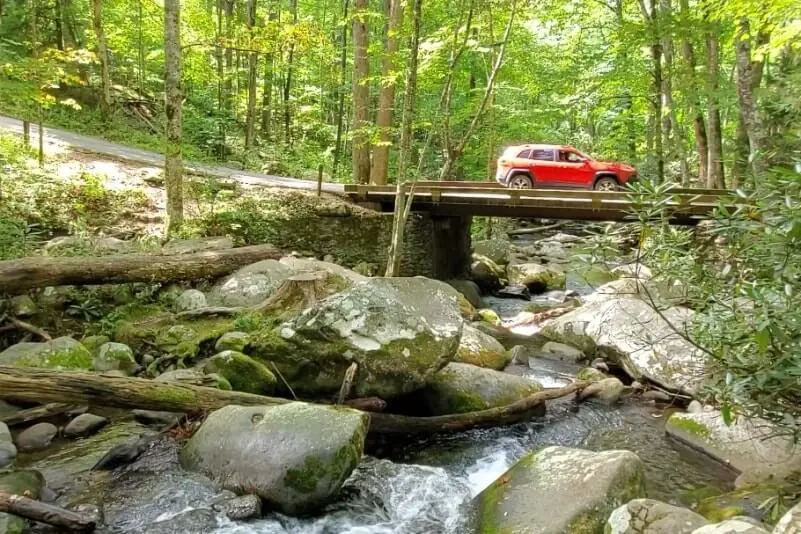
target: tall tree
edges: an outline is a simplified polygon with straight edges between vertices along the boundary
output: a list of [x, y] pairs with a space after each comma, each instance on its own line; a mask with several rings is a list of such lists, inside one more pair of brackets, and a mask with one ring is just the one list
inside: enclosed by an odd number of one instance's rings
[[[272, 101], [275, 55], [273, 42], [271, 42], [269, 50], [265, 55], [265, 60], [263, 81], [262, 98], [261, 133], [265, 139], [270, 140], [272, 133]], [[270, 6], [268, 28], [272, 31], [272, 26], [277, 18], [277, 13], [273, 2], [270, 2]]]
[[379, 144], [374, 148], [370, 182], [377, 185], [383, 185], [387, 183], [390, 147], [392, 143], [392, 129], [396, 87], [395, 74], [395, 58], [398, 47], [398, 36], [403, 18], [403, 0], [386, 0], [388, 22], [381, 71], [380, 89], [376, 121], [379, 137]]
[[[287, 146], [291, 144], [291, 122], [292, 118], [291, 101], [291, 92], [293, 77], [296, 35], [293, 37], [289, 44], [288, 55], [286, 65], [286, 75], [283, 94], [284, 106], [284, 142]], [[296, 30], [298, 22], [298, 0], [291, 0], [293, 28], [293, 32]]]
[[97, 44], [97, 53], [100, 64], [101, 71], [102, 99], [103, 108], [107, 113], [111, 106], [111, 87], [109, 57], [105, 31], [104, 31], [102, 14], [103, 0], [92, 0], [92, 22]]
[[354, 0], [352, 22], [353, 45], [354, 51], [353, 86], [352, 150], [353, 154], [353, 178], [355, 183], [360, 184], [368, 183], [370, 174], [370, 138], [368, 130], [369, 124], [368, 120], [370, 94], [369, 85], [368, 30], [367, 22], [368, 18], [368, 0]]
[[689, 180], [689, 172], [684, 141], [684, 128], [678, 117], [675, 106], [673, 92], [675, 48], [672, 33], [674, 26], [672, 0], [661, 0], [660, 5], [663, 37], [662, 48], [664, 63], [662, 82], [663, 105], [664, 109], [662, 127], [664, 132], [664, 136], [669, 148], [667, 152], [669, 159], [677, 158], [679, 162], [681, 183], [687, 184]]
[[258, 62], [258, 54], [255, 49], [254, 30], [256, 22], [256, 0], [247, 0], [247, 23], [249, 38], [249, 46], [250, 50], [248, 58], [248, 100], [246, 116], [246, 125], [245, 148], [249, 149], [253, 147], [255, 139], [256, 107], [257, 78]]
[[165, 89], [166, 135], [165, 166], [165, 182], [167, 198], [167, 222], [166, 229], [168, 234], [173, 234], [182, 226], [183, 218], [182, 111], [180, 20], [180, 0], [164, 0], [164, 7]]
[[652, 88], [650, 98], [652, 113], [649, 123], [651, 128], [648, 134], [653, 138], [653, 147], [656, 166], [656, 178], [658, 183], [664, 182], [664, 167], [665, 163], [663, 121], [663, 82], [662, 59], [663, 46], [661, 34], [659, 7], [656, 0], [640, 0], [639, 4], [649, 35], [649, 45], [652, 62]]
[[336, 136], [333, 160], [333, 171], [336, 176], [343, 151], [343, 141], [345, 109], [345, 101], [347, 74], [347, 45], [349, 5], [349, 0], [344, 0], [343, 5], [342, 27], [340, 43], [341, 47], [340, 52], [340, 77], [337, 94], [336, 131]]
[[410, 45], [410, 54], [406, 77], [401, 125], [400, 152], [398, 158], [398, 165], [397, 182], [405, 182], [407, 178], [406, 171], [410, 159], [413, 133], [413, 126], [415, 119], [415, 103], [417, 96], [417, 77], [420, 31], [420, 26], [422, 15], [422, 0], [412, 0], [412, 15]]
[[719, 97], [719, 61], [720, 57], [717, 26], [711, 22], [706, 34], [707, 83], [708, 101], [708, 121], [709, 165], [707, 179], [707, 188], [725, 188], [725, 182], [722, 141], [722, 130]]
[[[765, 134], [761, 118], [758, 111], [755, 93], [761, 82], [763, 65], [762, 61], [754, 61], [752, 57], [752, 33], [748, 17], [740, 17], [736, 42], [736, 83], [739, 106], [741, 127], [748, 139], [749, 155], [745, 160], [750, 161], [755, 180], [759, 181], [764, 175], [767, 169], [764, 151], [764, 142]], [[766, 41], [766, 37], [760, 33], [756, 40], [757, 44]], [[735, 166], [742, 163], [741, 158], [736, 158], [741, 161], [735, 161]]]
[[[690, 111], [693, 118], [693, 122], [696, 150], [699, 162], [698, 179], [700, 183], [705, 184], [707, 180], [709, 151], [706, 124], [700, 101], [698, 84], [697, 63], [694, 47], [689, 31], [685, 31], [682, 41], [683, 58], [686, 64], [686, 89], [690, 106]], [[682, 21], [685, 28], [691, 24], [689, 4], [687, 0], [680, 0]]]

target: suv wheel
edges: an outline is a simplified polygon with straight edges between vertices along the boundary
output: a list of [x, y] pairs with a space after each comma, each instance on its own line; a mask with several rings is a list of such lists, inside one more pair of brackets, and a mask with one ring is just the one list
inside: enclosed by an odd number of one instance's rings
[[600, 177], [596, 182], [594, 186], [594, 190], [599, 191], [617, 191], [619, 187], [616, 179], [611, 177]]
[[516, 189], [530, 189], [533, 185], [531, 179], [527, 175], [523, 174], [516, 174], [510, 178], [509, 183], [509, 188]]

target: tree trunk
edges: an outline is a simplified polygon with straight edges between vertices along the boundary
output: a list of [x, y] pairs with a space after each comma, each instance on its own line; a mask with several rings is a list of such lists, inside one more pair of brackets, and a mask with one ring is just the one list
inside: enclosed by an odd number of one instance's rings
[[[683, 56], [686, 63], [687, 78], [686, 83], [689, 101], [693, 118], [694, 132], [696, 151], [699, 161], [698, 178], [699, 184], [706, 184], [708, 169], [708, 154], [709, 150], [705, 120], [701, 108], [696, 69], [697, 63], [693, 43], [686, 34], [683, 40]], [[682, 15], [685, 21], [689, 20], [690, 14], [688, 0], [680, 0]]]
[[740, 21], [736, 41], [736, 80], [737, 92], [743, 130], [748, 139], [749, 151], [749, 156], [746, 161], [750, 161], [755, 183], [760, 183], [767, 170], [767, 164], [764, 152], [764, 141], [765, 137], [763, 125], [756, 104], [755, 93], [761, 81], [762, 62], [755, 63], [752, 59], [751, 46], [752, 38], [750, 24], [746, 17], [742, 17]]
[[387, 183], [390, 147], [392, 143], [392, 130], [396, 84], [393, 77], [395, 69], [395, 57], [398, 47], [398, 34], [401, 28], [403, 19], [403, 0], [388, 0], [388, 24], [381, 70], [381, 83], [376, 120], [376, 125], [379, 135], [379, 143], [374, 149], [370, 182], [376, 185], [383, 185]]
[[183, 224], [182, 135], [182, 99], [181, 76], [180, 15], [180, 0], [165, 0], [164, 7], [165, 53], [165, 86], [166, 104], [165, 109], [167, 121], [166, 128], [165, 169], [165, 181], [167, 200], [167, 222], [166, 231], [168, 235], [176, 232]]
[[[403, 237], [405, 226], [406, 196], [407, 190], [405, 182], [399, 180], [397, 184], [396, 191], [392, 231], [386, 269], [384, 277], [395, 277], [400, 276], [400, 262], [402, 258], [403, 241]], [[410, 204], [414, 201], [411, 196], [408, 200]]]
[[138, 60], [138, 73], [139, 89], [140, 95], [145, 96], [145, 54], [144, 47], [143, 26], [144, 22], [142, 0], [137, 0], [137, 28], [138, 34], [137, 38]]
[[223, 4], [225, 19], [225, 62], [224, 69], [225, 73], [224, 82], [224, 95], [228, 117], [230, 117], [233, 111], [233, 79], [231, 74], [234, 68], [233, 43], [233, 18], [235, 7], [235, 0], [221, 0]]
[[353, 118], [352, 123], [353, 179], [356, 184], [365, 184], [369, 182], [370, 172], [370, 137], [368, 132], [369, 90], [368, 25], [368, 0], [354, 0], [353, 25], [354, 66], [353, 73]]
[[648, 122], [650, 127], [648, 132], [651, 137], [649, 145], [653, 147], [654, 155], [648, 158], [655, 158], [656, 168], [656, 183], [664, 183], [664, 166], [665, 158], [664, 151], [663, 112], [662, 101], [663, 97], [662, 46], [660, 18], [657, 0], [640, 0], [639, 4], [643, 18], [649, 33], [651, 58], [653, 65], [652, 86], [650, 98], [650, 104], [652, 112]]
[[333, 158], [333, 173], [336, 177], [338, 173], [339, 164], [341, 160], [343, 151], [344, 115], [345, 117], [345, 100], [347, 73], [347, 47], [349, 0], [344, 0], [343, 7], [340, 62], [340, 77], [339, 86], [337, 92], [338, 96], [337, 107], [335, 148]]
[[[56, 46], [59, 50], [63, 51], [65, 48], [64, 19], [63, 7], [62, 0], [55, 0], [55, 15], [54, 19], [56, 39]], [[2, 3], [0, 0], [0, 12], [2, 12]]]
[[224, 9], [223, 4], [225, 0], [216, 0], [216, 12], [217, 20], [216, 31], [217, 45], [215, 51], [216, 56], [217, 78], [217, 107], [219, 127], [218, 151], [217, 158], [221, 161], [225, 161], [227, 157], [226, 144], [227, 133], [226, 129], [227, 109], [228, 104], [227, 100], [226, 73], [224, 58], [223, 37], [223, 31]]
[[710, 29], [706, 35], [707, 74], [709, 129], [708, 135], [709, 151], [709, 165], [707, 179], [707, 188], [725, 188], [725, 178], [723, 160], [721, 119], [719, 107], [719, 58], [718, 39], [716, 31]]
[[[289, 45], [287, 64], [286, 76], [284, 88], [284, 142], [286, 146], [290, 146], [292, 141], [291, 136], [291, 122], [292, 116], [291, 111], [291, 101], [290, 103], [294, 61], [295, 43], [293, 38]], [[292, 5], [293, 25], [297, 26], [298, 20], [298, 0], [292, 0]]]
[[254, 35], [254, 29], [256, 21], [256, 0], [248, 0], [247, 5], [247, 25], [250, 37], [249, 42], [249, 48], [251, 48], [248, 58], [248, 101], [246, 117], [246, 126], [245, 147], [246, 151], [254, 146], [255, 136], [256, 110], [257, 74], [258, 64], [258, 54], [253, 50], [255, 46]]
[[266, 259], [279, 259], [284, 254], [271, 246], [258, 245], [217, 251], [209, 251], [190, 254], [162, 256], [143, 254], [132, 254], [98, 257], [33, 257], [0, 262], [0, 294], [20, 294], [30, 289], [64, 285], [86, 285], [135, 282], [167, 282], [218, 277], [229, 273], [242, 266]]
[[0, 490], [0, 512], [9, 513], [27, 519], [47, 524], [74, 532], [92, 532], [95, 528], [95, 521], [81, 514], [67, 510], [62, 508], [20, 495], [13, 495]]
[[[663, 36], [662, 48], [664, 60], [662, 91], [663, 95], [663, 103], [665, 110], [663, 122], [663, 128], [668, 146], [668, 159], [677, 158], [679, 162], [681, 182], [686, 185], [689, 181], [689, 170], [684, 141], [684, 128], [678, 120], [673, 95], [674, 67], [674, 44], [672, 36], [668, 34]], [[676, 25], [673, 17], [672, 0], [660, 0], [664, 28], [671, 29]]]
[[[112, 377], [90, 373], [54, 371], [25, 368], [0, 367], [0, 399], [34, 402], [79, 402], [102, 406], [191, 413], [215, 410], [230, 404], [247, 405], [280, 405], [292, 402], [286, 399], [182, 384], [162, 382], [140, 378]], [[507, 405], [481, 411], [431, 417], [414, 417], [381, 413], [368, 413], [370, 420], [369, 432], [376, 434], [426, 434], [442, 432], [454, 432], [516, 423], [528, 419], [541, 410], [545, 401], [563, 397], [581, 391], [589, 382], [575, 382], [565, 387], [541, 391]]]
[[[272, 100], [274, 71], [275, 53], [272, 47], [269, 52], [265, 55], [265, 66], [263, 82], [261, 128], [262, 136], [269, 141], [272, 135]], [[277, 17], [277, 13], [274, 11], [274, 7], [271, 5], [269, 16], [269, 23], [271, 27]]]
[[400, 153], [398, 159], [398, 174], [397, 179], [399, 183], [407, 181], [406, 171], [410, 159], [413, 133], [413, 126], [415, 118], [415, 106], [417, 90], [417, 76], [419, 45], [420, 27], [422, 15], [422, 0], [412, 0], [412, 24], [410, 42], [410, 55], [406, 78], [404, 97], [404, 105], [402, 114], [401, 125]]
[[107, 44], [102, 19], [102, 12], [103, 0], [92, 0], [92, 22], [97, 42], [97, 52], [101, 70], [102, 101], [103, 109], [108, 112], [111, 106], [111, 87], [109, 59]]

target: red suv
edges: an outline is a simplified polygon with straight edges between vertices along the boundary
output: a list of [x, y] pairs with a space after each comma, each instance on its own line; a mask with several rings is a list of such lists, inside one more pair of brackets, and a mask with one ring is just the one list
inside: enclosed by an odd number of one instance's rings
[[637, 178], [637, 172], [634, 167], [624, 163], [600, 162], [570, 146], [556, 145], [531, 144], [508, 147], [498, 161], [496, 179], [501, 185], [512, 188], [573, 188], [592, 189], [604, 191], [614, 191]]

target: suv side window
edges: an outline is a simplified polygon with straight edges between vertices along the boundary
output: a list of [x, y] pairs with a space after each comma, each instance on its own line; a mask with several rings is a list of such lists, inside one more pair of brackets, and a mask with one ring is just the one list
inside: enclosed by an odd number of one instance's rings
[[553, 161], [554, 157], [553, 150], [543, 149], [533, 149], [530, 159], [534, 160], [547, 161]]
[[518, 153], [516, 157], [518, 158], [525, 159], [529, 159], [530, 150], [529, 149], [525, 149]]
[[559, 161], [563, 162], [572, 163], [579, 163], [583, 162], [583, 158], [582, 158], [576, 153], [571, 151], [563, 150], [559, 150]]

